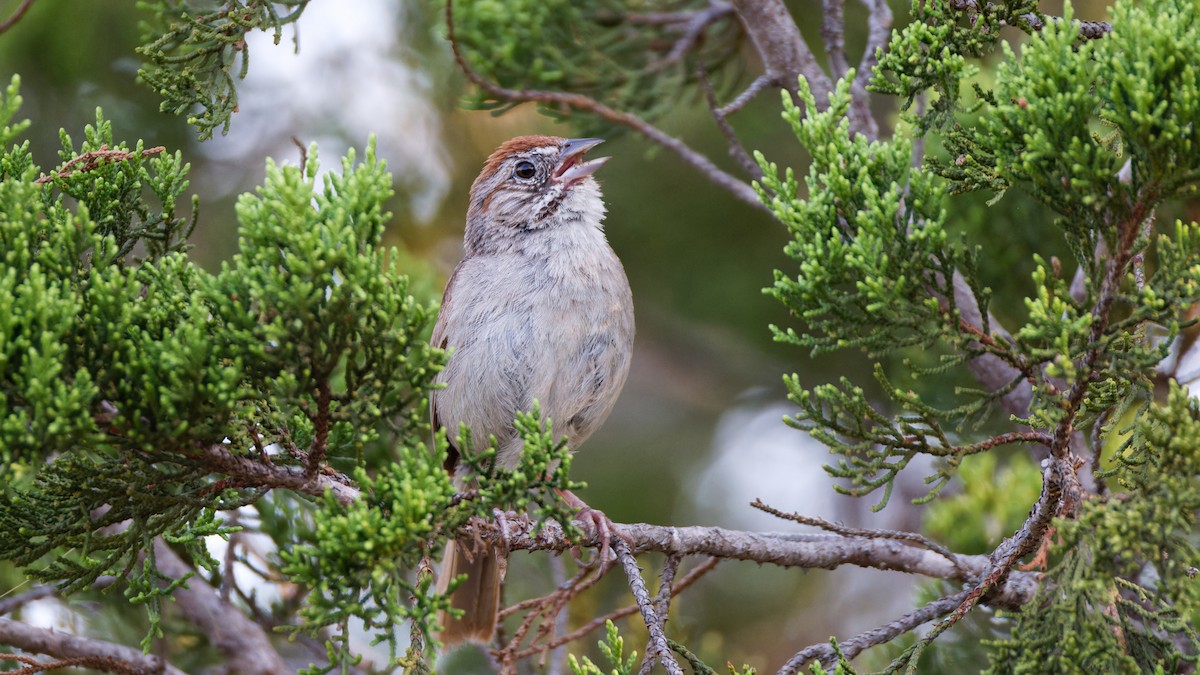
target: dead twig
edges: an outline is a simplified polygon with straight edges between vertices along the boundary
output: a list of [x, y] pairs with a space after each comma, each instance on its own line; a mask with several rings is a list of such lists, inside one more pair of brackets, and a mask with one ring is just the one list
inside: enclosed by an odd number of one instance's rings
[[[53, 174], [42, 176], [35, 180], [34, 184], [45, 184], [51, 182], [56, 178], [65, 178], [76, 173], [91, 171], [105, 164], [126, 161], [138, 156], [138, 153], [121, 150], [109, 149], [106, 144], [102, 144], [100, 149], [88, 152], [71, 159]], [[158, 146], [141, 151], [140, 156], [144, 158], [164, 152], [165, 146]]]
[[34, 3], [34, 0], [23, 0], [22, 2], [9, 18], [0, 23], [0, 34], [2, 34], [11, 28], [22, 19]]

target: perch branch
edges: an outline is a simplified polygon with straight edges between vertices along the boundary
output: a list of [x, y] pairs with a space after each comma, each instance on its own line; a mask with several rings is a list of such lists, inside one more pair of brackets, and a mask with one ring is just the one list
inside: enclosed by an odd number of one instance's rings
[[[175, 668], [156, 655], [147, 655], [136, 649], [101, 640], [76, 636], [49, 628], [38, 628], [21, 622], [0, 618], [0, 643], [34, 654], [42, 654], [65, 660], [79, 660], [79, 664], [92, 668], [132, 675], [164, 674], [169, 675], [185, 675], [184, 671]], [[0, 660], [12, 660], [13, 654], [0, 654]], [[40, 672], [45, 669], [45, 664], [38, 670], [30, 670], [26, 672]]]
[[[974, 584], [990, 571], [992, 562], [985, 556], [958, 554], [958, 568], [939, 553], [887, 539], [866, 539], [829, 534], [762, 533], [730, 530], [714, 527], [669, 527], [644, 524], [616, 524], [614, 533], [633, 542], [632, 552], [636, 554], [649, 551], [681, 555], [703, 555], [721, 559], [743, 560], [785, 567], [832, 569], [845, 565], [895, 571]], [[587, 536], [573, 541], [563, 533], [561, 526], [552, 521], [542, 523], [541, 528], [525, 514], [510, 513], [503, 524], [477, 519], [470, 521], [459, 533], [464, 537], [477, 537], [490, 542], [507, 541], [511, 550], [566, 552], [577, 546], [599, 547], [601, 540]], [[1014, 571], [988, 595], [988, 604], [1008, 608], [1017, 608], [1029, 601], [1038, 588], [1040, 575]]]

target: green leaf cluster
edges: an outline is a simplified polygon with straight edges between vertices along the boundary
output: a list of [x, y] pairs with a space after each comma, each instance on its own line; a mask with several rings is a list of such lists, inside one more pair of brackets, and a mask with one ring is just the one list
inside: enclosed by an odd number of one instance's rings
[[[977, 338], [989, 330], [986, 323], [973, 334], [963, 330], [953, 278], [976, 267], [976, 251], [952, 240], [945, 228], [944, 188], [935, 175], [911, 167], [910, 141], [872, 141], [849, 132], [850, 77], [838, 83], [826, 108], [820, 111], [806, 81], [800, 80], [798, 94], [802, 106], [783, 95], [783, 116], [812, 157], [803, 198], [793, 169], [782, 172], [760, 153], [756, 154], [764, 176], [755, 189], [793, 236], [784, 252], [798, 263], [793, 272], [776, 271], [774, 286], [766, 290], [805, 322], [805, 330], [771, 326], [776, 340], [810, 349], [814, 355], [845, 348], [860, 348], [874, 357], [907, 348], [944, 349], [944, 354], [929, 372], [945, 371], [986, 350]], [[885, 504], [895, 475], [920, 453], [946, 457], [927, 497], [944, 485], [967, 450], [960, 448], [952, 425], [983, 409], [989, 399], [977, 395], [952, 411], [936, 409], [911, 390], [892, 383], [880, 366], [875, 376], [900, 415], [889, 415], [868, 399], [866, 392], [849, 381], [806, 389], [797, 376], [785, 378], [791, 400], [803, 411], [788, 423], [808, 431], [843, 457], [830, 472], [850, 482], [840, 490], [862, 496], [883, 487]], [[988, 292], [972, 282], [973, 300], [986, 311]]]
[[[1017, 616], [1011, 638], [994, 643], [993, 672], [1020, 672], [1032, 664], [1053, 671], [1083, 669], [1104, 672], [1149, 672], [1158, 667], [1173, 673], [1194, 663], [1200, 646], [1195, 626], [1200, 614], [1200, 588], [1195, 584], [1200, 555], [1194, 544], [1196, 515], [1200, 508], [1200, 407], [1188, 391], [1172, 383], [1166, 402], [1149, 404], [1129, 418], [1126, 439], [1114, 453], [1114, 467], [1105, 474], [1114, 493], [1082, 503], [1078, 518], [1056, 521], [1062, 540], [1063, 559], [1049, 571], [1049, 584]], [[1110, 426], [1116, 428], [1124, 423], [1116, 420]]]
[[877, 65], [869, 86], [870, 90], [903, 98], [902, 108], [909, 109], [918, 96], [928, 92], [933, 92], [927, 111], [918, 117], [918, 128], [922, 131], [941, 128], [954, 121], [956, 115], [963, 107], [961, 86], [979, 73], [979, 67], [971, 61], [991, 53], [1001, 40], [1000, 27], [1007, 25], [1030, 31], [1028, 17], [1042, 18], [1037, 2], [1032, 0], [1002, 0], [998, 2], [959, 3], [913, 1], [911, 11], [915, 20], [896, 32], [887, 50], [880, 50]]
[[[363, 496], [343, 508], [331, 495], [325, 498], [325, 508], [314, 512], [312, 528], [300, 532], [302, 542], [281, 552], [283, 571], [291, 580], [314, 589], [301, 614], [306, 623], [295, 629], [316, 633], [329, 626], [340, 629], [329, 643], [331, 667], [352, 660], [345, 630], [351, 617], [361, 619], [379, 642], [386, 642], [395, 661], [399, 647], [398, 632], [408, 621], [413, 638], [403, 659], [412, 669], [428, 663], [435, 654], [424, 651], [424, 645], [436, 643], [437, 612], [450, 610], [449, 597], [435, 592], [429, 558], [436, 558], [445, 539], [474, 517], [490, 519], [496, 506], [528, 511], [539, 525], [552, 518], [570, 532], [577, 532], [569, 509], [555, 497], [554, 490], [581, 488], [567, 478], [571, 455], [564, 441], [558, 440], [536, 410], [519, 416], [514, 425], [524, 444], [518, 466], [510, 469], [494, 466], [495, 443], [479, 454], [462, 458], [476, 478], [461, 491], [441, 464], [446, 452], [444, 433], [437, 434], [438, 452], [431, 453], [423, 447], [399, 448], [399, 460], [373, 475], [361, 468], [354, 474]], [[456, 447], [472, 447], [466, 429]], [[450, 592], [464, 579], [451, 582]]]
[[238, 104], [236, 80], [245, 78], [249, 67], [249, 52], [245, 37], [250, 31], [259, 30], [273, 32], [275, 45], [281, 41], [284, 26], [295, 23], [310, 0], [232, 0], [228, 2], [214, 2], [210, 0], [141, 0], [138, 5], [152, 16], [142, 23], [143, 44], [136, 51], [146, 59], [139, 71], [139, 78], [162, 96], [161, 111], [187, 116], [188, 123], [196, 127], [201, 141], [210, 138], [218, 126], [226, 133]]
[[[987, 551], [1018, 528], [1038, 496], [1038, 470], [1027, 460], [992, 455], [1001, 445], [1075, 438], [1067, 453], [1089, 444], [1099, 488], [1095, 497], [1069, 495], [1041, 595], [1016, 616], [1011, 636], [991, 644], [995, 672], [1073, 671], [1124, 672], [1188, 668], [1196, 652], [1195, 537], [1196, 530], [1195, 403], [1176, 385], [1164, 396], [1157, 367], [1170, 353], [1175, 338], [1196, 322], [1189, 312], [1200, 300], [1200, 230], [1195, 222], [1158, 223], [1159, 211], [1197, 192], [1200, 6], [1179, 0], [1120, 1], [1111, 10], [1111, 32], [1086, 31], [1068, 6], [1062, 19], [1043, 18], [1030, 3], [918, 3], [919, 21], [896, 33], [875, 74], [874, 89], [912, 99], [932, 93], [931, 105], [912, 130], [900, 129], [895, 140], [875, 143], [848, 133], [849, 85], [843, 81], [822, 107], [802, 80], [795, 103], [785, 95], [783, 115], [812, 159], [804, 181], [761, 156], [760, 197], [793, 235], [785, 251], [794, 262], [767, 291], [795, 313], [799, 326], [773, 329], [776, 339], [820, 354], [845, 348], [861, 350], [874, 362], [874, 388], [850, 381], [807, 388], [798, 374], [784, 378], [799, 413], [786, 421], [825, 443], [837, 458], [826, 471], [843, 480], [838, 489], [857, 496], [882, 489], [884, 503], [897, 475], [920, 454], [937, 460], [926, 502], [958, 472], [963, 491], [931, 508], [929, 526], [961, 549]], [[1067, 245], [1072, 261], [1033, 254], [1032, 291], [1024, 298], [1025, 314], [1008, 332], [995, 325], [987, 310], [991, 292], [977, 281], [987, 250], [955, 242], [957, 194], [980, 191], [1025, 191], [1041, 209], [1028, 214]], [[956, 387], [950, 406], [905, 383], [921, 378], [946, 378], [986, 363], [990, 360], [986, 390]], [[924, 166], [912, 168], [911, 135], [937, 142]], [[1032, 32], [1019, 52], [999, 40], [1001, 23]], [[1024, 410], [1001, 413], [1013, 426], [1004, 428], [994, 413], [1009, 394]], [[981, 59], [999, 41], [998, 66], [983, 78]], [[1003, 247], [1007, 232], [990, 230], [986, 246]], [[975, 98], [967, 102], [963, 83], [974, 84]]]
[[[0, 152], [0, 339], [0, 552], [30, 577], [57, 585], [66, 593], [89, 589], [101, 575], [114, 575], [131, 603], [146, 605], [151, 622], [149, 638], [159, 634], [159, 603], [186, 579], [166, 579], [155, 569], [154, 540], [161, 537], [209, 576], [220, 573], [203, 540], [237, 531], [220, 512], [256, 506], [278, 483], [259, 476], [283, 476], [285, 487], [297, 487], [316, 475], [337, 475], [332, 466], [353, 472], [373, 499], [353, 508], [277, 495], [259, 509], [260, 528], [283, 550], [291, 548], [297, 528], [312, 520], [325, 564], [346, 569], [356, 557], [346, 546], [348, 526], [335, 526], [339, 517], [373, 533], [369, 544], [386, 550], [393, 568], [416, 560], [397, 542], [426, 541], [453, 488], [430, 449], [425, 400], [446, 355], [426, 342], [434, 307], [411, 296], [396, 251], [380, 247], [393, 181], [370, 143], [361, 162], [352, 151], [337, 170], [321, 176], [315, 147], [303, 167], [268, 165], [264, 187], [238, 201], [239, 253], [213, 275], [187, 259], [187, 237], [197, 222], [180, 214], [189, 168], [177, 155], [119, 142], [100, 113], [77, 147], [64, 132], [61, 166], [42, 177], [25, 141]], [[13, 120], [19, 103], [16, 79], [0, 101], [0, 137], [12, 144], [28, 124]], [[295, 581], [314, 585], [359, 582], [352, 574], [308, 578], [297, 568]], [[382, 503], [382, 518], [363, 521], [361, 513]], [[367, 472], [368, 460], [383, 465], [376, 477]], [[538, 455], [544, 469], [555, 461]]]

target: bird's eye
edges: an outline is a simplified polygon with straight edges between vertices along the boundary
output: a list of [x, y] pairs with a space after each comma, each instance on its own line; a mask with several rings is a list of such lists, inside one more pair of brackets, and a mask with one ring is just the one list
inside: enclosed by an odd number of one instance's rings
[[526, 180], [534, 177], [536, 173], [536, 168], [533, 162], [526, 160], [522, 160], [516, 164], [514, 171], [515, 177]]

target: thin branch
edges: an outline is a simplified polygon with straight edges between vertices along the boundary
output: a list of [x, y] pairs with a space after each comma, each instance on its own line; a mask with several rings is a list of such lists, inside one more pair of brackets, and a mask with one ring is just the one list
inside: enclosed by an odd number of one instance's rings
[[698, 66], [696, 75], [699, 84], [705, 95], [709, 109], [718, 127], [726, 139], [730, 155], [749, 176], [756, 179], [762, 178], [762, 171], [742, 144], [736, 133], [722, 112], [706, 72], [702, 66]]
[[[866, 135], [871, 140], [879, 137], [879, 127], [870, 107], [871, 98], [867, 87], [878, 61], [878, 54], [888, 43], [890, 39], [893, 16], [887, 0], [861, 0], [869, 10], [867, 43], [857, 68], [855, 78], [851, 85], [852, 98], [849, 113], [851, 129]], [[835, 71], [835, 75], [842, 74]]]
[[[517, 658], [525, 658], [532, 655], [554, 649], [581, 638], [603, 626], [609, 621], [615, 621], [639, 612], [639, 607], [635, 604], [612, 611], [605, 615], [595, 618], [573, 632], [564, 634], [550, 641], [544, 645], [535, 645], [518, 653]], [[706, 560], [688, 572], [671, 590], [672, 597], [679, 594], [717, 566], [722, 560], [714, 557]]]
[[758, 77], [740, 94], [732, 101], [717, 111], [722, 118], [727, 118], [745, 106], [756, 96], [771, 84], [771, 79], [765, 74]]
[[[877, 645], [886, 643], [930, 621], [947, 614], [960, 605], [969, 591], [964, 591], [955, 595], [942, 598], [884, 625], [861, 634], [838, 644], [843, 655], [848, 659], [852, 659], [866, 649]], [[829, 643], [820, 643], [808, 647], [796, 654], [778, 671], [778, 675], [796, 675], [806, 664], [818, 659], [827, 669], [833, 667], [838, 656]]]
[[514, 102], [535, 102], [543, 104], [554, 104], [592, 113], [608, 121], [631, 129], [673, 152], [685, 162], [699, 171], [710, 180], [746, 203], [761, 209], [767, 209], [750, 186], [745, 182], [723, 171], [710, 160], [681, 141], [633, 114], [616, 110], [585, 95], [564, 92], [506, 88], [489, 81], [471, 67], [463, 54], [455, 32], [453, 16], [453, 0], [449, 0], [446, 7], [447, 37], [457, 63], [468, 79], [486, 93], [498, 99]]
[[330, 426], [330, 412], [332, 392], [328, 376], [322, 375], [317, 382], [316, 401], [317, 410], [314, 420], [314, 437], [305, 468], [305, 476], [309, 478], [316, 476], [321, 469], [326, 454], [328, 437]]
[[693, 47], [699, 43], [708, 27], [733, 12], [733, 6], [722, 0], [711, 0], [707, 8], [687, 13], [681, 37], [676, 41], [666, 56], [652, 63], [647, 67], [647, 71], [654, 72], [660, 70], [674, 63], [680, 62]]
[[346, 505], [356, 501], [361, 493], [346, 476], [319, 472], [311, 476], [307, 475], [304, 467], [273, 464], [233, 453], [224, 445], [212, 445], [203, 449], [197, 457], [213, 470], [227, 474], [242, 482], [244, 486], [291, 489], [297, 492], [314, 496], [322, 496], [329, 490], [340, 504]]
[[21, 4], [13, 13], [9, 18], [0, 23], [0, 34], [2, 34], [11, 28], [22, 19], [33, 4], [34, 0], [23, 0]]
[[943, 556], [953, 565], [965, 573], [958, 556], [943, 546], [918, 533], [875, 529], [864, 529], [841, 526], [819, 518], [780, 511], [756, 498], [750, 506], [782, 519], [812, 526], [847, 537], [858, 537], [866, 539], [890, 539], [914, 544]]
[[58, 590], [56, 587], [49, 585], [40, 585], [32, 588], [22, 593], [6, 597], [0, 596], [0, 616], [12, 613], [29, 603], [43, 598], [57, 596]]
[[844, 36], [845, 31], [844, 14], [844, 0], [825, 0], [823, 4], [824, 8], [824, 13], [821, 33], [829, 61], [830, 71], [836, 76], [847, 72], [849, 67], [845, 51]]
[[805, 76], [819, 106], [826, 101], [832, 90], [832, 83], [819, 65], [782, 0], [734, 0], [734, 5], [745, 30], [756, 48], [766, 74], [772, 84], [795, 92], [800, 74]]
[[659, 588], [654, 599], [656, 609], [664, 622], [668, 620], [670, 600], [674, 595], [672, 588], [675, 576], [683, 557], [675, 554], [667, 556], [660, 573], [660, 579]]
[[[101, 640], [76, 636], [49, 628], [38, 628], [21, 622], [0, 618], [0, 643], [34, 654], [42, 654], [61, 659], [89, 659], [88, 667], [122, 673], [142, 675], [158, 674], [173, 675], [187, 675], [182, 671], [167, 663], [157, 655], [147, 655], [136, 649]], [[0, 660], [10, 659], [12, 655], [2, 654]]]
[[[35, 180], [34, 184], [45, 184], [51, 182], [56, 178], [65, 178], [76, 173], [91, 171], [105, 164], [127, 161], [139, 155], [132, 152], [121, 150], [109, 149], [107, 145], [103, 145], [97, 150], [88, 152], [73, 158], [65, 163], [62, 167], [52, 174], [42, 176]], [[165, 146], [158, 146], [141, 151], [140, 156], [144, 158], [165, 152]]]

